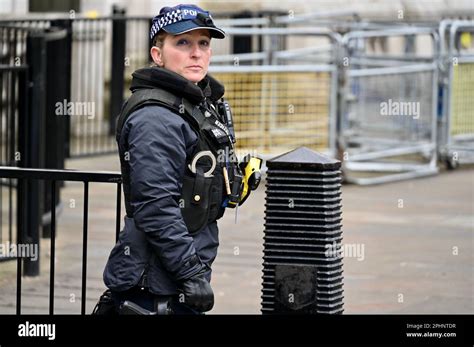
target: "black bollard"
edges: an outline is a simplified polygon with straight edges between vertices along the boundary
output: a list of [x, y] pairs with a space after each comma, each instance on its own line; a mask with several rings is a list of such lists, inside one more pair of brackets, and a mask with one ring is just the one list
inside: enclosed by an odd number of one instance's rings
[[341, 165], [340, 161], [326, 157], [305, 147], [301, 147], [267, 161], [267, 169], [265, 223], [262, 301], [261, 313], [294, 314], [341, 314], [343, 310], [343, 266], [341, 250], [342, 234], [341, 173], [340, 169]]

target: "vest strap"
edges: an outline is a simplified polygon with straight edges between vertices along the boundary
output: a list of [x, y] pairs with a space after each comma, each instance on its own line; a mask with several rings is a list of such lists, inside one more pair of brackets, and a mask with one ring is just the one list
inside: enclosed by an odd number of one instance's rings
[[119, 143], [123, 127], [130, 115], [135, 111], [145, 106], [152, 105], [156, 105], [165, 107], [181, 115], [195, 130], [199, 131], [199, 126], [203, 119], [203, 114], [187, 100], [179, 97], [167, 91], [160, 89], [142, 89], [134, 92], [123, 106], [120, 115], [117, 120], [116, 133], [116, 139]]

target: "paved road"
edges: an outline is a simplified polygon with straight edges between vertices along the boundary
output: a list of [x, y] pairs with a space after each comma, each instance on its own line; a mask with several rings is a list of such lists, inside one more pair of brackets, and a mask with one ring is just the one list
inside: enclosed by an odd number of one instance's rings
[[[358, 254], [346, 254], [344, 262], [345, 313], [474, 313], [474, 227], [474, 168], [440, 173], [432, 177], [371, 187], [343, 186], [343, 205], [344, 243], [347, 249], [359, 250]], [[216, 303], [212, 313], [259, 313], [261, 280], [263, 239], [264, 189], [263, 185], [238, 212], [238, 224], [234, 224], [235, 212], [230, 210], [220, 222], [220, 245], [218, 257], [214, 265], [213, 285], [216, 295]], [[82, 215], [82, 184], [68, 183], [62, 194], [65, 209], [58, 221], [55, 300], [55, 313], [80, 313], [81, 295]], [[87, 312], [91, 311], [98, 297], [104, 288], [101, 277], [103, 268], [114, 239], [115, 186], [106, 184], [90, 184], [90, 194], [87, 305]], [[23, 313], [48, 313], [49, 243], [42, 240], [42, 276], [35, 278], [25, 278], [23, 282]], [[15, 263], [0, 263], [0, 313], [15, 313]], [[115, 156], [68, 161], [68, 167], [78, 169], [118, 171], [119, 167]]]

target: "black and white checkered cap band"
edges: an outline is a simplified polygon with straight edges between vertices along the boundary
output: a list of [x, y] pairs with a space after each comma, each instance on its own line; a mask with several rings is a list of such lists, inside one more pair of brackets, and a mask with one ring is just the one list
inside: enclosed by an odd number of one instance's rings
[[176, 23], [177, 22], [183, 20], [183, 17], [181, 13], [182, 11], [178, 9], [168, 12], [160, 18], [154, 17], [158, 19], [153, 19], [153, 23], [152, 26], [150, 30], [150, 39], [154, 39], [152, 38], [164, 27], [170, 24]]

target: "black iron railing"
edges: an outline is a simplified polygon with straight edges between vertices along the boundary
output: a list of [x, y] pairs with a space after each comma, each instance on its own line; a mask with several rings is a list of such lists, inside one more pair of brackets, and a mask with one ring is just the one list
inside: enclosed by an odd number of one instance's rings
[[[56, 226], [56, 202], [58, 183], [70, 181], [75, 182], [83, 182], [84, 186], [84, 203], [82, 224], [83, 228], [82, 263], [81, 306], [81, 314], [85, 314], [86, 304], [87, 262], [88, 216], [89, 196], [89, 183], [94, 182], [98, 182], [116, 184], [117, 188], [116, 200], [115, 233], [117, 241], [120, 230], [121, 206], [121, 177], [120, 173], [110, 172], [90, 172], [84, 171], [62, 170], [28, 169], [24, 168], [4, 167], [0, 167], [0, 178], [5, 179], [14, 179], [25, 182], [36, 182], [40, 181], [47, 182], [51, 195], [51, 204], [50, 208], [51, 218], [50, 269], [49, 300], [49, 315], [54, 313], [55, 252]], [[16, 236], [18, 245], [23, 244], [28, 234], [30, 238], [29, 241], [38, 242], [38, 250], [39, 248], [39, 224], [33, 225], [25, 219], [32, 218], [39, 221], [39, 216], [34, 214], [39, 214], [38, 209], [30, 210], [27, 216], [21, 206], [29, 202], [23, 199], [28, 199], [27, 192], [18, 193], [20, 201], [18, 215], [17, 234]], [[32, 260], [28, 258], [21, 259], [18, 255], [17, 260], [17, 280], [16, 303], [16, 313], [21, 315], [21, 294], [23, 267], [27, 267]], [[27, 226], [31, 230], [26, 230]], [[31, 238], [32, 235], [37, 237]]]
[[[24, 112], [25, 104], [26, 100], [22, 100], [26, 93], [26, 83], [27, 65], [22, 65], [18, 66], [12, 65], [0, 65], [0, 166], [17, 166], [21, 159], [21, 154], [18, 147], [19, 141], [18, 133], [20, 114]], [[16, 185], [14, 181], [1, 178], [0, 183], [0, 244], [15, 242], [13, 229], [14, 219], [14, 200], [16, 197]], [[7, 256], [0, 256], [0, 261], [5, 260], [12, 260]], [[2, 198], [6, 192], [6, 201]], [[9, 34], [13, 33], [13, 30], [8, 30]]]
[[[42, 99], [47, 110], [48, 118], [62, 117], [65, 124], [55, 135], [60, 137], [64, 144], [62, 148], [67, 158], [116, 153], [115, 136], [115, 120], [128, 93], [132, 73], [135, 69], [149, 65], [149, 42], [148, 35], [150, 24], [150, 17], [126, 17], [124, 11], [115, 7], [112, 17], [89, 18], [81, 16], [73, 17], [58, 17], [53, 19], [35, 18], [12, 20], [0, 20], [0, 64], [23, 65], [28, 61], [34, 63], [33, 55], [39, 56], [39, 52], [27, 44], [30, 36], [44, 36], [46, 41], [46, 51], [41, 53], [45, 58], [45, 65], [37, 64], [46, 82], [61, 79], [66, 83], [60, 87], [55, 87], [53, 82], [44, 87], [44, 95], [54, 95], [55, 99]], [[52, 32], [61, 32], [64, 40], [50, 40]], [[52, 51], [62, 50], [59, 54]]]

